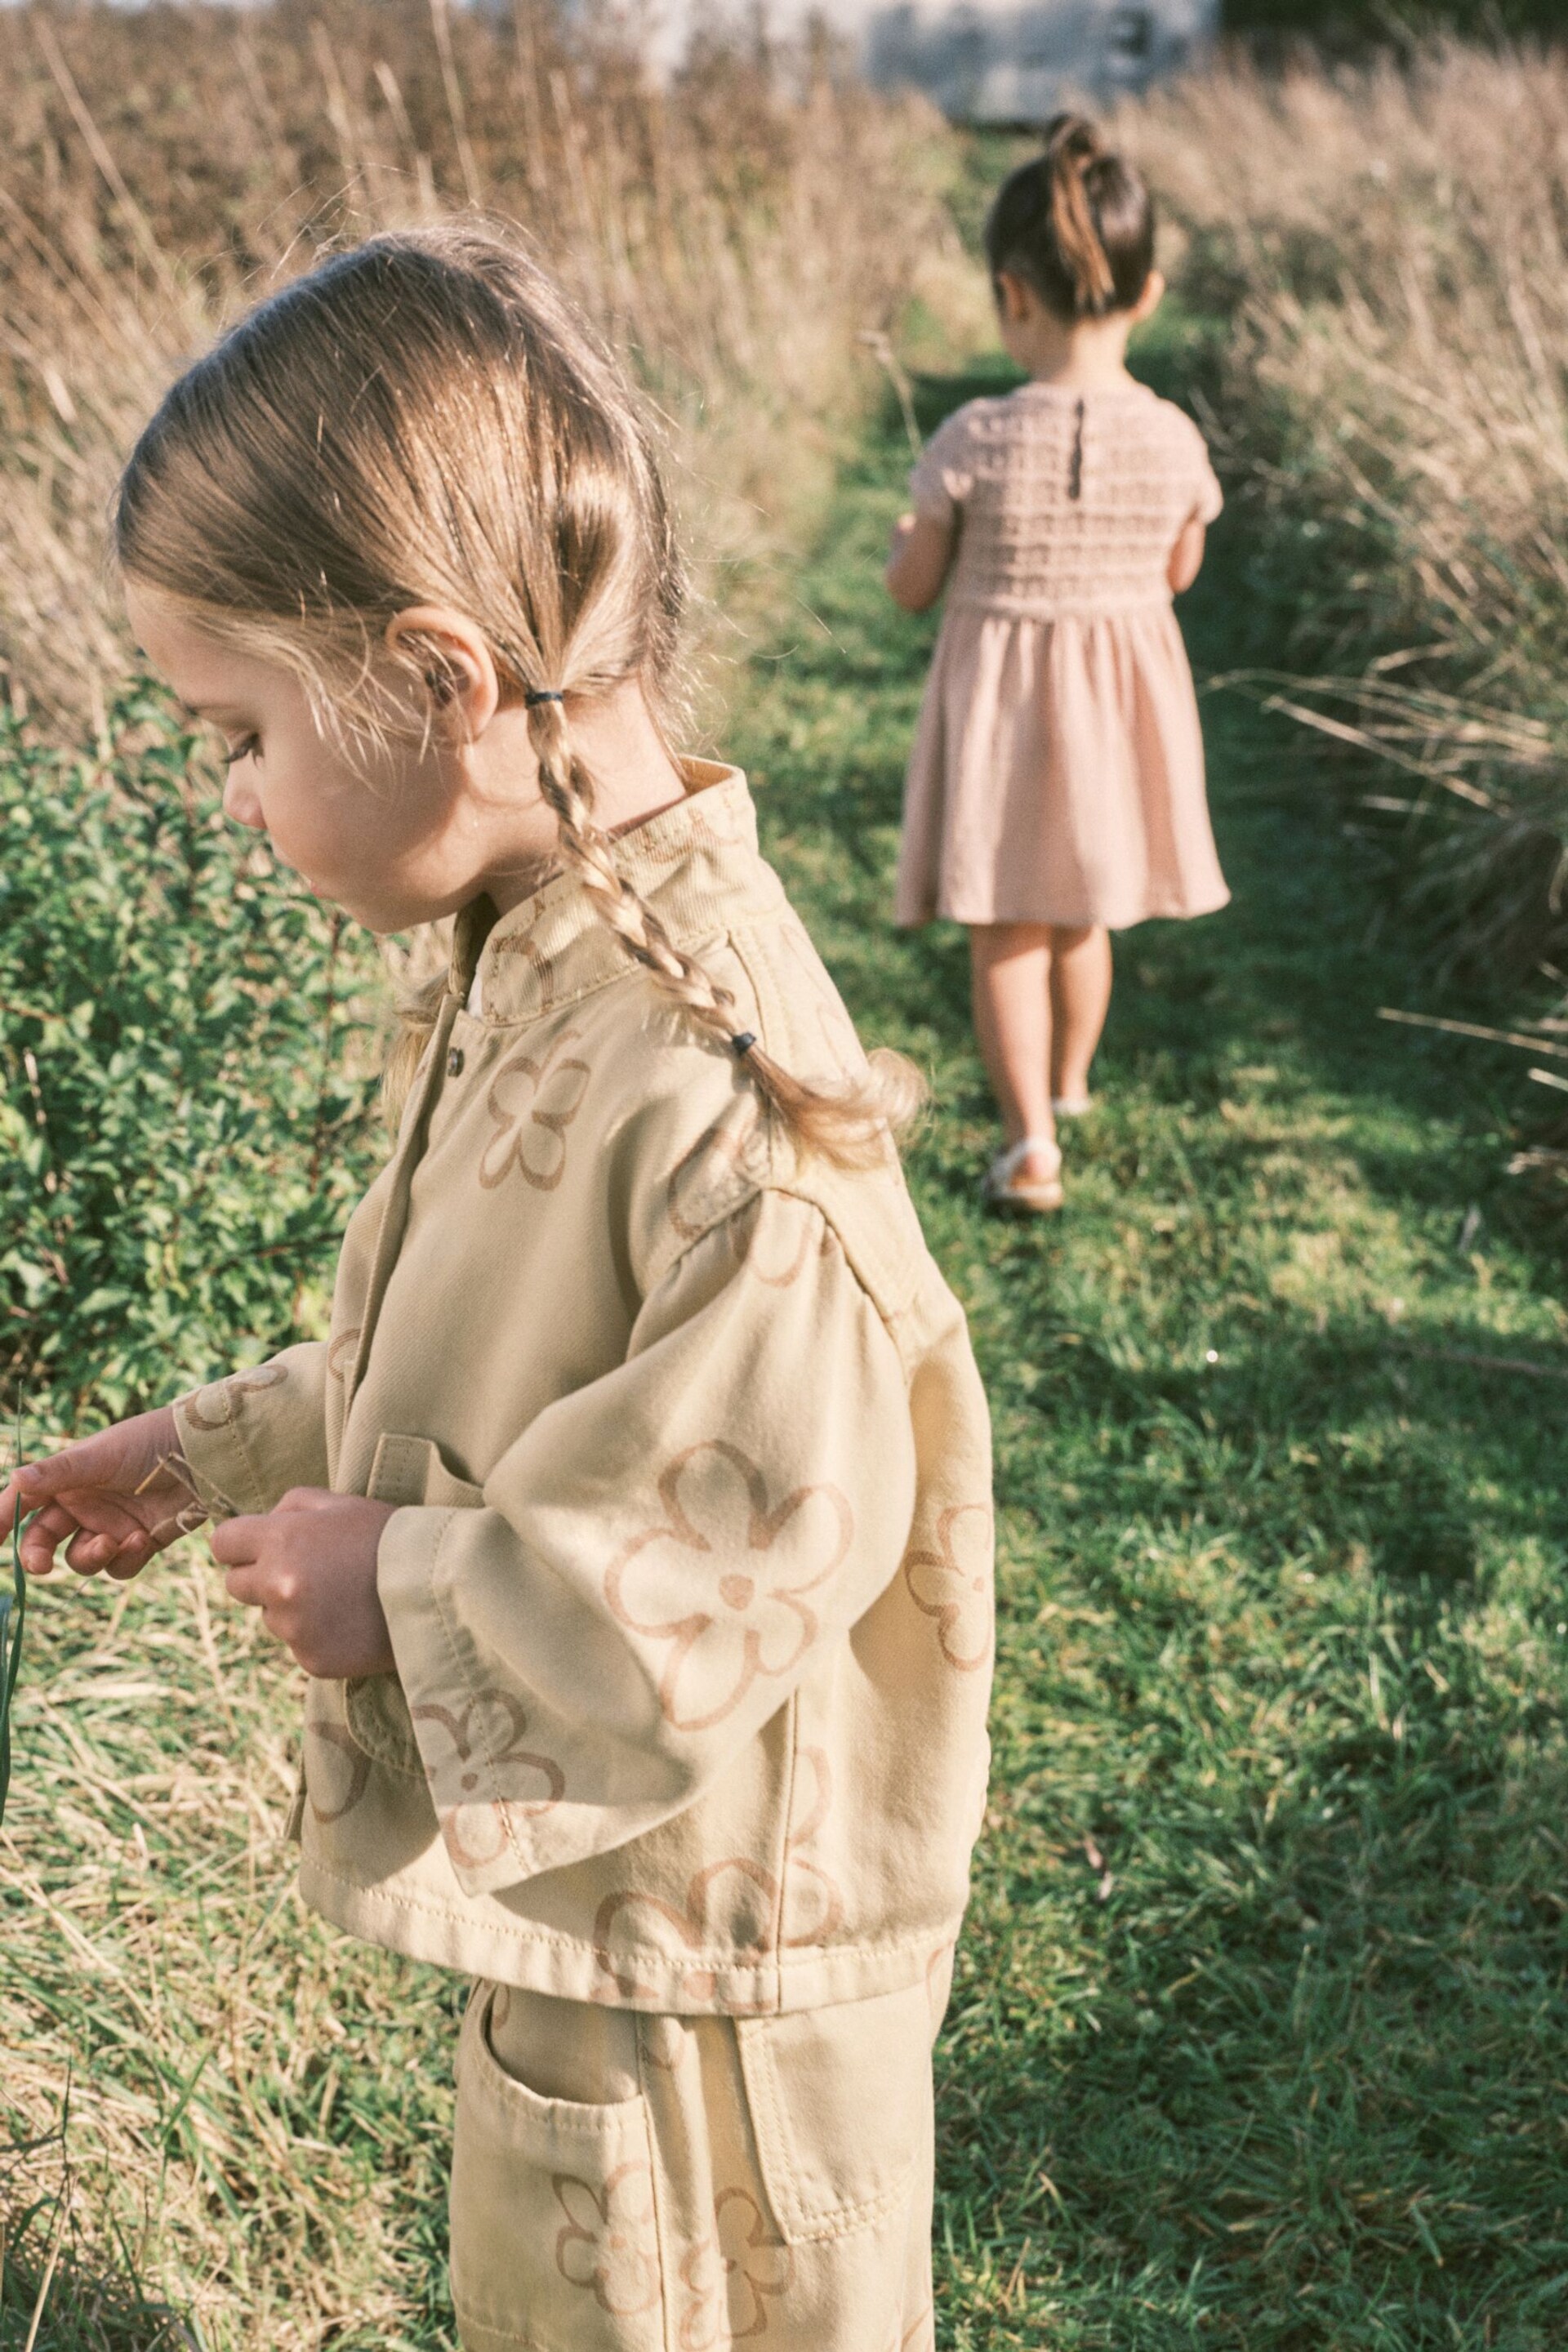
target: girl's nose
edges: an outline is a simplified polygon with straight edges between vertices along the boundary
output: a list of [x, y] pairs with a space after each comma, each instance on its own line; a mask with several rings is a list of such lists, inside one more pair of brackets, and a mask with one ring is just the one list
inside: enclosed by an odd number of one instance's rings
[[222, 800], [224, 813], [233, 821], [252, 830], [264, 830], [264, 820], [259, 798], [255, 790], [236, 772], [231, 770], [226, 781]]

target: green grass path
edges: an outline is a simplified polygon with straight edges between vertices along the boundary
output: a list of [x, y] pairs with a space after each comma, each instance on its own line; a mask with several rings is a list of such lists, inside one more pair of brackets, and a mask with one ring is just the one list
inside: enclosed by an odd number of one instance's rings
[[[889, 440], [851, 471], [789, 628], [738, 693], [729, 746], [758, 781], [765, 835], [868, 1035], [906, 1046], [931, 1068], [942, 1108], [910, 1170], [933, 1248], [968, 1308], [997, 1425], [1001, 1620], [993, 1809], [941, 2060], [940, 2286], [943, 2352], [983, 2347], [1490, 2347], [1506, 2352], [1568, 2344], [1568, 2032], [1563, 1711], [1568, 1658], [1561, 1492], [1568, 1352], [1551, 1234], [1505, 1173], [1510, 1062], [1377, 1022], [1378, 1004], [1419, 1002], [1419, 986], [1298, 742], [1230, 695], [1205, 700], [1217, 831], [1237, 903], [1220, 918], [1128, 934], [1098, 1083], [1103, 1108], [1068, 1143], [1069, 1210], [1058, 1223], [1013, 1227], [981, 1216], [975, 1183], [995, 1134], [968, 1032], [963, 940], [947, 927], [900, 938], [888, 925], [900, 774], [932, 630], [887, 604], [877, 577], [907, 457]], [[1247, 635], [1244, 566], [1223, 530], [1184, 615], [1199, 679], [1234, 664]], [[1529, 1358], [1556, 1378], [1476, 1369], [1452, 1354]]]

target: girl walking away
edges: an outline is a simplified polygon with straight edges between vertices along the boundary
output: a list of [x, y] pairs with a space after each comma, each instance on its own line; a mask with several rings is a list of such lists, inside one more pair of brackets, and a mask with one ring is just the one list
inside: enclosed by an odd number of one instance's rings
[[1061, 115], [1047, 129], [1046, 152], [1004, 182], [984, 236], [1005, 346], [1030, 380], [1010, 394], [966, 404], [934, 434], [912, 476], [912, 506], [896, 530], [886, 580], [897, 602], [918, 612], [949, 593], [908, 776], [896, 916], [905, 925], [946, 916], [969, 927], [976, 1033], [1005, 1127], [1005, 1146], [985, 1176], [987, 1197], [1008, 1209], [1055, 1210], [1063, 1201], [1057, 1121], [1088, 1109], [1089, 1070], [1110, 1003], [1110, 932], [1152, 918], [1199, 916], [1226, 902], [1206, 809], [1202, 740], [1192, 679], [1171, 599], [1194, 581], [1221, 496], [1199, 432], [1184, 414], [1133, 380], [1124, 363], [1129, 333], [1160, 301], [1152, 208], [1142, 178], [1079, 117]]
[[475, 1979], [461, 2039], [451, 2205], [453, 2298], [469, 2352], [695, 2352], [763, 2336], [780, 2352], [909, 2352], [933, 2346], [929, 2244], [933, 2134], [930, 2067], [984, 1795], [991, 1623], [988, 1430], [962, 1315], [922, 1245], [889, 1135], [917, 1091], [894, 1056], [868, 1057], [757, 840], [744, 778], [666, 749], [681, 578], [648, 436], [613, 365], [547, 278], [500, 242], [463, 231], [379, 237], [275, 296], [175, 384], [141, 438], [120, 488], [116, 536], [132, 617], [147, 655], [228, 747], [226, 806], [321, 894], [381, 932], [456, 914], [452, 962], [421, 1003], [391, 1074], [396, 1149], [347, 1229], [328, 1341], [300, 1346], [18, 1472], [0, 1513], [29, 1512], [25, 1562], [128, 1577], [205, 1510], [233, 1600], [256, 1609], [309, 1676], [296, 1827], [305, 1900], [348, 1931]]

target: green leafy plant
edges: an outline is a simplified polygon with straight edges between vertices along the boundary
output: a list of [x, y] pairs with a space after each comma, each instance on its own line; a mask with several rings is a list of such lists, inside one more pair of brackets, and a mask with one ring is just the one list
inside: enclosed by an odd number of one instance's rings
[[254, 837], [226, 821], [200, 741], [178, 724], [160, 697], [133, 691], [111, 715], [105, 747], [86, 755], [39, 743], [0, 717], [0, 1391], [13, 1412], [23, 1396], [44, 1430], [69, 1430], [89, 1416], [120, 1416], [250, 1356], [260, 1358], [310, 1328], [345, 1217], [375, 1160], [374, 1038], [385, 999], [380, 965], [369, 939], [294, 884]]

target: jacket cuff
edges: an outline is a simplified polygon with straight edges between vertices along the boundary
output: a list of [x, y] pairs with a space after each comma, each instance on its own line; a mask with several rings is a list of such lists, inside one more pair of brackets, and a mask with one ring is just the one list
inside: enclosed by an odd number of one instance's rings
[[174, 1408], [182, 1449], [201, 1500], [216, 1517], [269, 1511], [291, 1486], [329, 1484], [324, 1406], [326, 1343], [309, 1343], [287, 1350], [266, 1364], [222, 1380], [177, 1401]]
[[531, 1746], [525, 1711], [511, 1692], [481, 1686], [461, 1635], [440, 1601], [438, 1557], [443, 1538], [457, 1511], [447, 1507], [412, 1506], [396, 1509], [384, 1528], [378, 1549], [378, 1589], [403, 1693], [433, 1805], [455, 1875], [466, 1895], [477, 1896], [515, 1885], [540, 1870], [530, 1829], [536, 1815], [553, 1811], [564, 1790], [559, 1766]]

